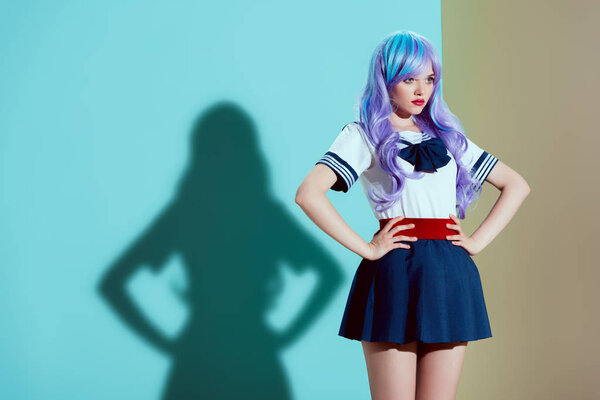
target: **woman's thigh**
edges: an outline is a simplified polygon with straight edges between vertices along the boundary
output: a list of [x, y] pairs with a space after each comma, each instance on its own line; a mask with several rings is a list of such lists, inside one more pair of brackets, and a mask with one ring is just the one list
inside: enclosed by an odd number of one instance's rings
[[413, 342], [406, 344], [400, 344], [389, 342], [373, 342], [361, 341], [366, 362], [371, 395], [372, 400], [415, 400], [415, 392], [417, 352], [417, 342]]
[[467, 345], [468, 342], [455, 342], [451, 343], [419, 343], [417, 359], [417, 377], [416, 400], [454, 400], [455, 398], [460, 377]]

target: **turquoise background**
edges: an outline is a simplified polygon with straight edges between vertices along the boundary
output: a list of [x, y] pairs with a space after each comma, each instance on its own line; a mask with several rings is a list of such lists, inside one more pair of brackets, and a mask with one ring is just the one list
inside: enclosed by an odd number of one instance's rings
[[[366, 75], [372, 50], [386, 34], [399, 29], [413, 29], [429, 38], [441, 54], [441, 6], [439, 1], [226, 2], [220, 3], [181, 1], [28, 2], [3, 2], [0, 8], [0, 213], [1, 311], [3, 327], [0, 331], [0, 393], [9, 399], [137, 399], [192, 398], [195, 392], [214, 398], [236, 398], [236, 392], [276, 399], [369, 399], [368, 381], [360, 343], [337, 336], [348, 291], [360, 258], [319, 230], [293, 201], [297, 187], [346, 123], [355, 119], [354, 107]], [[347, 194], [330, 192], [328, 196], [349, 225], [368, 241], [379, 227], [358, 184]]]

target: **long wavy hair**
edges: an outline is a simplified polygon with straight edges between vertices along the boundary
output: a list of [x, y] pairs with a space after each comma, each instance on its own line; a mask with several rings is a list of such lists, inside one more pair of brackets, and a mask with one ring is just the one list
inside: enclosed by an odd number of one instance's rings
[[398, 158], [398, 135], [394, 131], [388, 118], [394, 111], [393, 101], [390, 97], [390, 92], [394, 86], [406, 79], [413, 78], [425, 73], [430, 61], [435, 77], [432, 95], [420, 114], [412, 116], [418, 127], [432, 137], [439, 137], [453, 156], [457, 164], [456, 195], [459, 218], [464, 220], [468, 206], [481, 195], [481, 188], [462, 161], [462, 157], [468, 146], [461, 121], [449, 109], [441, 94], [442, 66], [434, 48], [426, 38], [412, 31], [402, 30], [388, 35], [376, 48], [371, 59], [367, 82], [361, 94], [358, 106], [359, 122], [376, 151], [381, 168], [392, 177], [391, 192], [376, 193], [373, 188], [369, 189], [368, 196], [375, 204], [375, 209], [379, 212], [389, 209], [400, 196], [405, 184], [406, 178], [421, 179], [426, 173], [418, 171], [407, 173], [401, 169]]

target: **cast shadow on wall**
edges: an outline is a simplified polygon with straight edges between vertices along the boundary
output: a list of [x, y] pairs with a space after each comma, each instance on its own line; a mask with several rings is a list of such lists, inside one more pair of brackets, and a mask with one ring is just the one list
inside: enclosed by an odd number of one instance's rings
[[[215, 105], [198, 117], [191, 133], [189, 164], [183, 174], [172, 200], [149, 225], [108, 268], [98, 285], [99, 293], [121, 320], [155, 348], [171, 357], [171, 367], [161, 399], [292, 399], [290, 387], [279, 353], [307, 331], [338, 290], [343, 278], [341, 268], [330, 254], [306, 232], [271, 194], [267, 166], [259, 147], [256, 129], [248, 115], [236, 104], [224, 102]], [[187, 290], [178, 294], [188, 306], [189, 317], [181, 334], [174, 339], [169, 339], [153, 326], [127, 294], [127, 282], [139, 269], [148, 267], [158, 272], [173, 253], [178, 253], [186, 272]], [[317, 283], [308, 300], [283, 332], [276, 332], [266, 324], [264, 316], [280, 293], [278, 264], [281, 260], [298, 272], [312, 268], [317, 276]]]

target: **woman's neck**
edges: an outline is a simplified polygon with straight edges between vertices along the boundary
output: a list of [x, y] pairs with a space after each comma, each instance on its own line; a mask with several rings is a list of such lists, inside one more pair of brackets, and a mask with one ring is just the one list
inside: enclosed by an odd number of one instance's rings
[[415, 123], [417, 122], [412, 119], [411, 120], [406, 122], [400, 123], [398, 121], [390, 122], [392, 129], [396, 131], [409, 130], [417, 129], [420, 133], [421, 132], [421, 128]]

